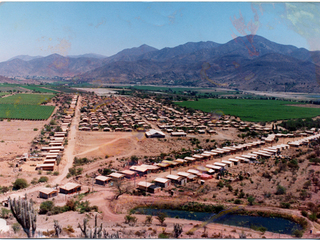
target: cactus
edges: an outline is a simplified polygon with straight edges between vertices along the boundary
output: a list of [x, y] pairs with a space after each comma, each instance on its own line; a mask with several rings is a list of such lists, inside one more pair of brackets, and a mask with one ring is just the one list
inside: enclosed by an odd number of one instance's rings
[[178, 238], [182, 232], [183, 230], [181, 225], [179, 224], [174, 224], [174, 232], [173, 233], [175, 234], [173, 234], [175, 238]]
[[101, 238], [102, 234], [102, 222], [99, 228], [97, 224], [97, 215], [95, 215], [95, 225], [93, 229], [89, 229], [87, 226], [88, 220], [86, 217], [83, 221], [83, 228], [79, 223], [78, 226], [81, 230], [85, 238]]
[[103, 234], [104, 232], [104, 238], [107, 239], [119, 239], [120, 238], [119, 233], [119, 232], [114, 233], [110, 234], [104, 229]]
[[57, 220], [54, 220], [54, 224], [55, 234], [57, 237], [58, 239], [59, 237], [59, 236], [62, 230], [60, 225], [59, 224]]
[[32, 200], [28, 201], [27, 199], [27, 195], [25, 193], [25, 199], [19, 198], [17, 201], [14, 197], [13, 201], [9, 196], [8, 200], [10, 205], [10, 208], [13, 214], [17, 221], [22, 227], [25, 233], [27, 234], [28, 238], [33, 238], [36, 230], [36, 213], [33, 207], [33, 203]]
[[[95, 225], [93, 229], [88, 228], [87, 222], [88, 224], [88, 220], [86, 217], [83, 222], [83, 226], [79, 225], [81, 224], [79, 222], [78, 226], [81, 230], [81, 231], [85, 238], [102, 238], [102, 222], [99, 228], [97, 221], [97, 215], [95, 215]], [[111, 239], [120, 238], [118, 232], [111, 234], [109, 234], [104, 228], [103, 230], [103, 238]]]

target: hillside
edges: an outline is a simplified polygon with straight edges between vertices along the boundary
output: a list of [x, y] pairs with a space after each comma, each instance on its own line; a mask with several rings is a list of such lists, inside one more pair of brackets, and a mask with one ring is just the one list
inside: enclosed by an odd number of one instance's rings
[[[103, 83], [160, 84], [209, 87], [216, 86], [222, 86], [236, 89], [270, 91], [319, 92], [320, 76], [319, 78], [320, 51], [311, 52], [305, 49], [289, 45], [278, 44], [256, 35], [249, 35], [234, 39], [224, 44], [220, 44], [213, 42], [190, 42], [171, 48], [167, 47], [159, 50], [144, 44], [137, 48], [125, 49], [110, 57], [94, 54], [88, 54], [65, 57], [55, 54], [45, 57], [31, 57], [21, 56], [5, 62], [0, 63], [0, 75], [11, 77], [19, 76], [70, 77], [76, 77], [81, 82], [91, 82], [99, 79]], [[32, 59], [27, 61], [22, 59]]]

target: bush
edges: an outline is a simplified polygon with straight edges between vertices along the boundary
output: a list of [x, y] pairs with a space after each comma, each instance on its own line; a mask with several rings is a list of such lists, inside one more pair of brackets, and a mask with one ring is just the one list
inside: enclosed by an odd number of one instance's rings
[[294, 236], [300, 238], [303, 236], [303, 231], [301, 230], [296, 229], [293, 233]]
[[167, 216], [167, 214], [163, 212], [159, 212], [156, 218], [157, 218], [157, 219], [160, 223], [162, 226]]
[[58, 176], [59, 174], [59, 172], [58, 171], [54, 171], [53, 174], [54, 176]]
[[45, 214], [51, 211], [54, 205], [52, 201], [44, 201], [46, 202], [42, 202], [40, 205], [40, 207], [39, 214]]
[[9, 187], [5, 186], [0, 186], [0, 193], [5, 193], [9, 191], [10, 190]]
[[224, 185], [223, 181], [220, 180], [217, 185], [217, 187], [221, 188], [220, 189], [224, 187]]
[[303, 210], [301, 212], [302, 216], [307, 217], [308, 215], [307, 211]]
[[11, 212], [10, 210], [5, 208], [1, 208], [1, 217], [5, 219], [8, 218]]
[[239, 199], [237, 199], [233, 202], [236, 204], [241, 204], [243, 202]]
[[13, 188], [16, 190], [22, 189], [28, 187], [28, 184], [26, 180], [21, 178], [18, 178], [13, 184]]
[[33, 178], [31, 182], [32, 185], [33, 183], [33, 185], [38, 183], [38, 182], [37, 178]]
[[67, 200], [66, 205], [65, 206], [69, 209], [67, 210], [74, 211], [75, 211], [76, 205], [75, 201], [72, 199], [71, 200]]
[[309, 215], [308, 218], [312, 221], [316, 221], [317, 220], [317, 216], [316, 213], [313, 213]]
[[280, 204], [281, 208], [285, 208], [289, 209], [290, 207], [290, 203], [282, 202]]
[[46, 182], [48, 181], [48, 177], [44, 176], [41, 176], [38, 181], [39, 183]]
[[277, 187], [276, 195], [277, 194], [278, 195], [282, 195], [286, 193], [286, 188], [283, 186], [280, 185], [280, 183]]
[[19, 232], [21, 229], [21, 228], [20, 224], [16, 222], [16, 224], [15, 222], [12, 226], [12, 228], [14, 232], [15, 233]]
[[131, 216], [131, 214], [127, 215], [125, 217], [125, 223], [134, 225], [137, 221], [137, 218], [135, 216]]
[[164, 233], [160, 233], [158, 236], [158, 238], [169, 238], [169, 236], [168, 235]]
[[252, 203], [256, 200], [255, 199], [252, 195], [250, 195], [247, 200], [248, 200], [249, 204], [252, 205], [254, 204]]

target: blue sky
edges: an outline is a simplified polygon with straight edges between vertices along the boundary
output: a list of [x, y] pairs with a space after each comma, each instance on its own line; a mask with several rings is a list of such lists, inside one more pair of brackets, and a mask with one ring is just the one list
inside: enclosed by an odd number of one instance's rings
[[320, 50], [320, 3], [272, 3], [225, 2], [97, 2], [8, 2], [0, 4], [0, 61], [4, 61], [17, 55], [45, 56], [55, 53], [63, 55], [75, 55], [87, 53], [95, 53], [110, 56], [126, 48], [136, 47], [145, 44], [158, 48], [173, 47], [187, 42], [212, 41], [219, 43], [225, 43], [237, 36], [242, 36], [246, 34], [257, 34], [277, 43], [294, 45], [312, 50]]

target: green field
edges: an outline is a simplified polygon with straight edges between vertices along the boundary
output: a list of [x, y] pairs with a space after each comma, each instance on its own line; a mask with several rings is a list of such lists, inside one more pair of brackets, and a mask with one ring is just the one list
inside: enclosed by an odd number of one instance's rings
[[57, 93], [59, 92], [51, 89], [46, 89], [44, 88], [49, 88], [52, 86], [50, 85], [33, 85], [17, 84], [13, 84], [4, 83], [0, 84], [0, 91], [27, 91], [29, 90], [41, 93]]
[[17, 119], [23, 119], [40, 120], [44, 120], [49, 118], [53, 111], [55, 107], [53, 106], [28, 105], [5, 104], [0, 104], [0, 118]]
[[4, 92], [0, 92], [0, 97], [3, 96], [8, 95], [10, 93]]
[[[57, 93], [57, 91], [51, 89], [47, 89], [43, 88], [43, 86], [41, 85], [37, 86], [39, 85], [22, 85], [19, 87], [23, 87], [23, 88], [38, 92], [43, 93]], [[46, 87], [47, 87], [49, 86], [44, 86]]]
[[237, 99], [199, 99], [198, 101], [194, 101], [176, 102], [177, 105], [189, 108], [201, 110], [205, 112], [214, 112], [221, 111], [225, 114], [239, 117], [245, 121], [259, 122], [290, 119], [303, 118], [314, 117], [320, 115], [320, 108], [307, 108], [303, 107], [287, 106], [289, 104], [300, 104], [293, 102], [288, 101], [270, 100], [259, 100]]
[[0, 98], [0, 104], [14, 104], [33, 105], [39, 105], [44, 102], [54, 97], [54, 95], [44, 94], [17, 94], [3, 98]]

